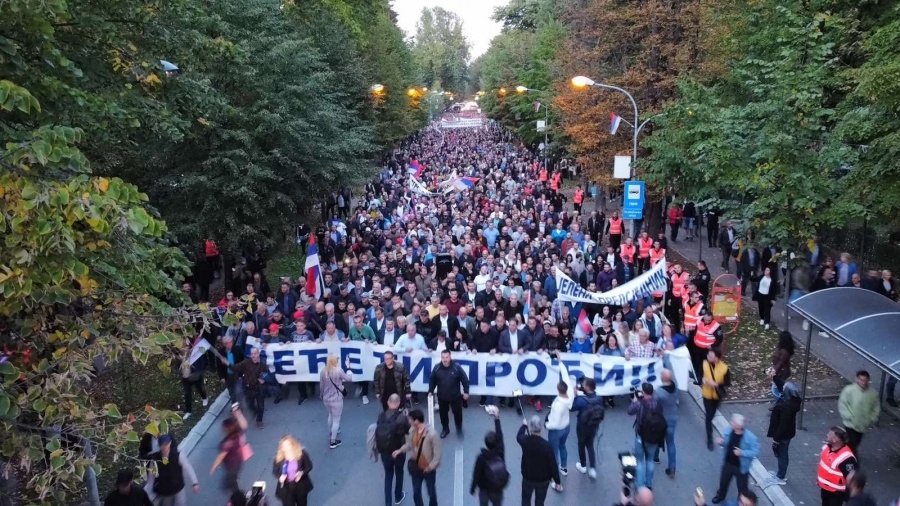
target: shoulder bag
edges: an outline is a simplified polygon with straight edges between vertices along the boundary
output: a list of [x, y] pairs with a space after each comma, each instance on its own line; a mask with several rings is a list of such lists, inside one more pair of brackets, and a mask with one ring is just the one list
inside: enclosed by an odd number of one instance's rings
[[426, 437], [424, 431], [420, 440], [418, 449], [416, 453], [416, 459], [407, 461], [407, 465], [410, 476], [420, 476], [424, 475], [424, 470], [419, 466], [419, 462]]

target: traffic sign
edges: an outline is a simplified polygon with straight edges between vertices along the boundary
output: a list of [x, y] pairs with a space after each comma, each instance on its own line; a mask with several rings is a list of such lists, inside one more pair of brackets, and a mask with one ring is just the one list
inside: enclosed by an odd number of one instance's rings
[[638, 208], [634, 209], [624, 208], [622, 214], [622, 218], [626, 220], [639, 220], [643, 219], [643, 208]]
[[634, 201], [643, 203], [645, 199], [645, 184], [641, 181], [628, 181], [624, 183], [624, 202]]

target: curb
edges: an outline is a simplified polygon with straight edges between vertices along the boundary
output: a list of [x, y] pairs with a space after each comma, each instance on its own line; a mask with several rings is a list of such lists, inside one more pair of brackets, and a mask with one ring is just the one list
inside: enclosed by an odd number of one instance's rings
[[188, 458], [200, 440], [210, 428], [221, 413], [224, 408], [228, 405], [229, 395], [227, 390], [223, 390], [211, 405], [210, 407], [179, 445], [178, 450]]
[[[768, 471], [765, 467], [758, 459], [754, 459], [751, 465], [750, 474], [757, 485], [771, 502], [775, 506], [795, 506], [792, 500], [786, 495], [781, 486], [772, 483], [772, 479]], [[713, 420], [713, 425], [720, 435], [728, 428], [729, 422], [718, 409]], [[691, 383], [689, 386], [689, 393], [698, 406], [703, 410], [702, 396], [700, 387]]]

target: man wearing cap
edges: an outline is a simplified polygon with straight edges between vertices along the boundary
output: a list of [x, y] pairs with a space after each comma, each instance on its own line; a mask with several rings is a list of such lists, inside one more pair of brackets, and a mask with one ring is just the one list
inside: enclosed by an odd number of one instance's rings
[[199, 493], [200, 489], [198, 480], [195, 471], [186, 457], [173, 447], [173, 439], [171, 434], [164, 434], [159, 437], [159, 451], [149, 454], [148, 459], [156, 463], [156, 473], [150, 475], [147, 486], [156, 496], [154, 501], [157, 506], [186, 506], [188, 503], [185, 491], [186, 484], [191, 484], [194, 494]]

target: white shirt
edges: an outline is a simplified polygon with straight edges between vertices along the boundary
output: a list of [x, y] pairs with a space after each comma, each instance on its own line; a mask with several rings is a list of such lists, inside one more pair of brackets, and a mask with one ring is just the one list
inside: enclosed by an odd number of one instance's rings
[[485, 290], [487, 283], [490, 279], [490, 273], [486, 274], [480, 274], [474, 278], [474, 282], [476, 286], [476, 291], [481, 291]]
[[396, 329], [389, 331], [385, 329], [384, 336], [384, 346], [393, 346], [395, 342], [396, 338]]
[[446, 340], [442, 341], [438, 339], [436, 347], [436, 351], [439, 353], [447, 349], [446, 346]]
[[769, 293], [772, 280], [771, 277], [765, 276], [760, 279], [759, 284], [759, 293], [764, 295], [768, 295]]
[[445, 316], [439, 316], [441, 327], [441, 328], [447, 335], [449, 338], [449, 328], [448, 330], [449, 315]]
[[564, 364], [560, 362], [560, 370], [563, 380], [567, 386], [567, 398], [557, 396], [552, 402], [549, 415], [545, 425], [548, 430], [559, 430], [568, 427], [570, 423], [570, 411], [574, 401], [574, 390], [571, 379]]
[[417, 334], [412, 338], [409, 337], [408, 333], [404, 333], [397, 341], [394, 347], [395, 351], [403, 352], [407, 349], [418, 350], [427, 350], [427, 346], [422, 335]]
[[510, 342], [510, 346], [513, 353], [517, 352], [519, 348], [518, 343], [517, 331], [515, 332], [511, 332], [510, 330], [509, 334]]

